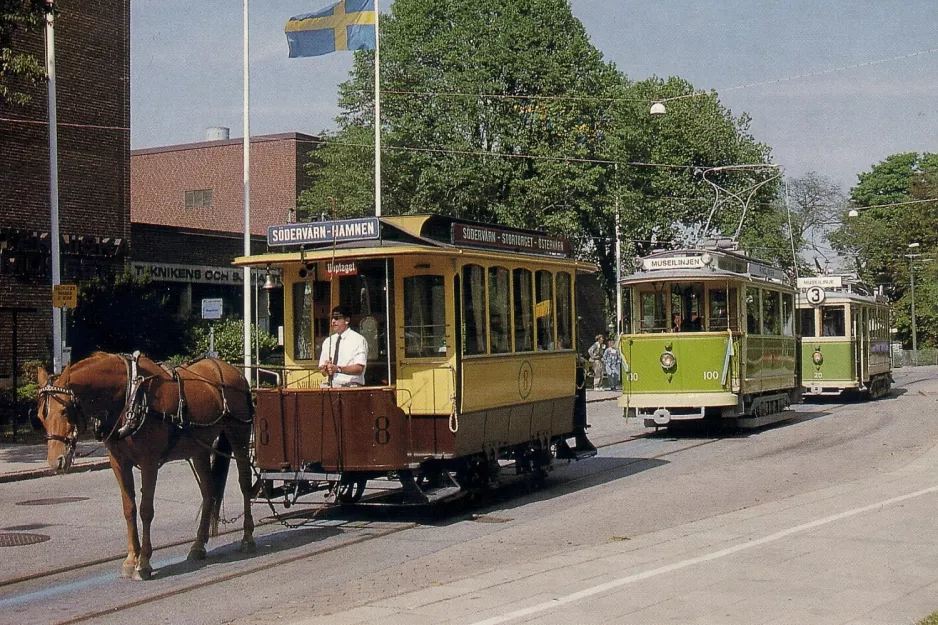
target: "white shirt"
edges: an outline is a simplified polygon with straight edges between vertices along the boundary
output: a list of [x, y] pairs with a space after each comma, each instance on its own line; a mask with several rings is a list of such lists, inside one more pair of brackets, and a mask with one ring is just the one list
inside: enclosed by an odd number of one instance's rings
[[[333, 358], [337, 337], [341, 336], [338, 346], [339, 353], [338, 358], [334, 364], [345, 367], [349, 365], [358, 364], [364, 367], [367, 365], [368, 351], [368, 345], [363, 336], [349, 328], [341, 334], [332, 334], [323, 342], [319, 365], [323, 366], [327, 361]], [[333, 377], [333, 387], [344, 387], [352, 385], [364, 385], [364, 368], [362, 373], [357, 375], [350, 375], [336, 371]]]

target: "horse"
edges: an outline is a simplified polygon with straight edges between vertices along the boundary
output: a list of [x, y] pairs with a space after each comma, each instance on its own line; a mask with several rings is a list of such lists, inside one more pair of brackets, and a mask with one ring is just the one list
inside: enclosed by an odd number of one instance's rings
[[[248, 454], [253, 418], [253, 406], [249, 385], [239, 370], [220, 359], [204, 358], [170, 369], [138, 353], [127, 355], [98, 352], [65, 368], [58, 377], [52, 378], [44, 368], [38, 371], [37, 416], [46, 435], [49, 466], [59, 475], [70, 470], [78, 437], [90, 427], [108, 449], [110, 464], [120, 488], [127, 531], [128, 554], [121, 567], [121, 576], [143, 581], [152, 578], [150, 529], [154, 514], [154, 496], [158, 471], [165, 462], [183, 459], [190, 461], [201, 491], [202, 505], [196, 537], [188, 553], [188, 560], [204, 560], [210, 531], [215, 535], [231, 457], [236, 460], [243, 503], [243, 536], [238, 550], [249, 554], [256, 549], [251, 503], [253, 493], [251, 465]], [[133, 466], [140, 468], [141, 494], [139, 509], [142, 533], [138, 534]]]

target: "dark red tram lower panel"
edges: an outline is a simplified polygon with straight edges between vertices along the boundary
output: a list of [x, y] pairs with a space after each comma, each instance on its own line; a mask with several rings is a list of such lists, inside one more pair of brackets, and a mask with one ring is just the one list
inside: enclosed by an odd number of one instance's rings
[[311, 468], [330, 472], [347, 471], [383, 471], [404, 469], [428, 457], [454, 453], [455, 440], [446, 425], [446, 420], [432, 417], [409, 416], [397, 405], [395, 389], [386, 387], [363, 387], [336, 389], [257, 389], [256, 394], [255, 441], [256, 462], [259, 469], [270, 471], [287, 471]]

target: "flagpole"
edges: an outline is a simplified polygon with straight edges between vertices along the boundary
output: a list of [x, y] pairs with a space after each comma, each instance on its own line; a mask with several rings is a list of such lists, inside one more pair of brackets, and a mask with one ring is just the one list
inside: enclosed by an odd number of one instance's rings
[[374, 0], [375, 20], [375, 78], [374, 82], [375, 104], [375, 118], [374, 122], [375, 130], [375, 216], [380, 217], [382, 213], [381, 198], [381, 125], [380, 121], [381, 117], [380, 110], [380, 54], [379, 31], [379, 14], [378, 0]]
[[[243, 23], [244, 27], [243, 36], [243, 181], [244, 235], [243, 250], [244, 256], [249, 256], [251, 252], [250, 207], [250, 147], [249, 82], [249, 0], [243, 0]], [[245, 265], [244, 270], [243, 285], [244, 351], [244, 375], [250, 387], [252, 379], [251, 312], [251, 268]]]

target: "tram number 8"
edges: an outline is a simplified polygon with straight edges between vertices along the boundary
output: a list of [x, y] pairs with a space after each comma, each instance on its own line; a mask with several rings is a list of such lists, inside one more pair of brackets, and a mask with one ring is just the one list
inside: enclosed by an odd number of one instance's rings
[[267, 419], [259, 419], [258, 426], [258, 442], [262, 445], [268, 445], [270, 441], [269, 428], [269, 424]]
[[715, 381], [720, 379], [720, 375], [718, 371], [714, 370], [704, 370], [703, 373], [703, 379], [706, 381]]
[[391, 437], [389, 429], [390, 423], [390, 419], [386, 416], [380, 416], [375, 419], [375, 442], [382, 445], [389, 444]]

